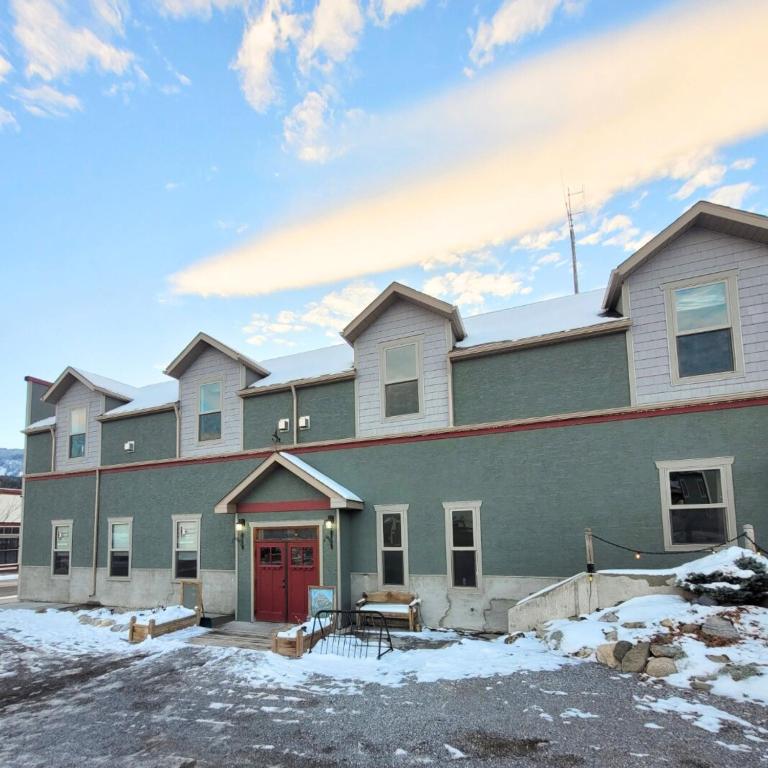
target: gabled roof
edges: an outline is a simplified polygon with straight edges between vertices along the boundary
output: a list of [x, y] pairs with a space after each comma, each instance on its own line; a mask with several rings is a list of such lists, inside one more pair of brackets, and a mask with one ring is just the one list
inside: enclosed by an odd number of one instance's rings
[[605, 310], [614, 309], [621, 293], [621, 286], [627, 277], [671, 242], [695, 226], [751, 240], [768, 243], [768, 217], [761, 215], [705, 201], [699, 201], [637, 251], [613, 270], [604, 296], [603, 305]]
[[330, 508], [353, 509], [363, 509], [363, 500], [347, 488], [292, 454], [285, 452], [275, 452], [241, 482], [215, 506], [215, 513], [236, 513], [238, 501], [256, 485], [277, 467], [281, 467], [328, 497]]
[[387, 309], [399, 299], [416, 305], [444, 317], [450, 321], [456, 340], [462, 340], [466, 334], [459, 311], [455, 306], [397, 282], [393, 282], [342, 330], [341, 336], [351, 344], [364, 331]]
[[243, 365], [258, 376], [265, 376], [269, 374], [268, 370], [255, 361], [245, 356], [204, 332], [199, 332], [184, 349], [168, 366], [164, 372], [174, 378], [179, 378], [191, 363], [199, 357], [206, 347], [214, 349]]
[[137, 388], [112, 379], [68, 366], [44, 394], [41, 399], [46, 402], [56, 403], [74, 382], [80, 382], [92, 391], [98, 392], [112, 398], [122, 400], [126, 402], [131, 400], [136, 396]]

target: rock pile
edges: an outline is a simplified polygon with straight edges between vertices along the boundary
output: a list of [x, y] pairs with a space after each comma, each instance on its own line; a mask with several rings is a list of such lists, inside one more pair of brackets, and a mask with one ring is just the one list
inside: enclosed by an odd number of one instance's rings
[[595, 651], [597, 661], [610, 667], [626, 673], [639, 673], [643, 672], [653, 677], [665, 677], [678, 671], [674, 660], [685, 655], [682, 649], [675, 645], [667, 644], [657, 644], [646, 641], [631, 643], [627, 641], [620, 641], [600, 644]]

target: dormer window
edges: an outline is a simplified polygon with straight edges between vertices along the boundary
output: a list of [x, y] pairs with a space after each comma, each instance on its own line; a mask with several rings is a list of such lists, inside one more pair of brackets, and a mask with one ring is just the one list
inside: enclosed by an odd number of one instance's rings
[[201, 385], [199, 392], [198, 441], [216, 440], [221, 438], [221, 429], [222, 387], [221, 382], [210, 382]]
[[71, 409], [70, 416], [69, 458], [82, 458], [85, 454], [86, 432], [87, 410], [85, 407]]
[[673, 382], [679, 384], [694, 378], [719, 378], [738, 373], [742, 370], [738, 312], [737, 288], [735, 275], [724, 275], [685, 281], [667, 286], [668, 325], [670, 330], [670, 346]]
[[421, 359], [421, 343], [417, 341], [403, 341], [391, 342], [382, 348], [383, 389], [384, 413], [386, 418], [417, 414], [421, 413], [420, 381]]

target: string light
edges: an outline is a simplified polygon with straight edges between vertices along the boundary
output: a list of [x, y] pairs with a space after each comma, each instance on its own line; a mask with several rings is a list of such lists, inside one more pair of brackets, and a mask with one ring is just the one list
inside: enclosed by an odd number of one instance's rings
[[641, 558], [641, 553], [639, 552], [635, 552], [634, 556], [636, 560], [640, 560]]

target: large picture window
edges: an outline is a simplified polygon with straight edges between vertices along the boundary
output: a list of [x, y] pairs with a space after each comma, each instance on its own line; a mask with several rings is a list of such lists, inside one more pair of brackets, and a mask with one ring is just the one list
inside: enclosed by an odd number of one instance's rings
[[448, 569], [451, 586], [457, 588], [479, 588], [482, 570], [481, 555], [480, 516], [481, 501], [457, 502], [444, 503], [446, 518], [446, 534]]
[[85, 407], [79, 407], [71, 410], [70, 415], [69, 458], [79, 458], [85, 456], [86, 436], [87, 410]]
[[382, 369], [384, 412], [386, 418], [417, 414], [421, 412], [420, 393], [421, 344], [417, 341], [397, 342], [385, 346], [382, 351]]
[[736, 525], [733, 498], [731, 467], [732, 458], [656, 462], [660, 475], [664, 535], [666, 549], [682, 551], [723, 544], [735, 536]]
[[198, 579], [199, 569], [200, 517], [178, 517], [174, 516], [173, 521], [174, 528], [173, 535], [174, 539], [173, 566], [175, 579]]
[[199, 393], [198, 440], [202, 441], [215, 440], [221, 437], [222, 411], [222, 387], [220, 382], [211, 382], [201, 385]]
[[379, 584], [383, 587], [393, 587], [406, 588], [408, 584], [408, 546], [407, 513], [408, 505], [376, 505], [377, 521], [378, 560]]
[[53, 576], [70, 576], [71, 560], [72, 521], [52, 521], [52, 549], [51, 572]]
[[130, 578], [131, 570], [132, 521], [128, 519], [109, 520], [109, 534], [108, 573], [110, 578]]
[[718, 278], [709, 277], [667, 285], [667, 308], [673, 383], [682, 383], [698, 377], [719, 377], [738, 372], [742, 369], [738, 311], [736, 275], [728, 275]]

